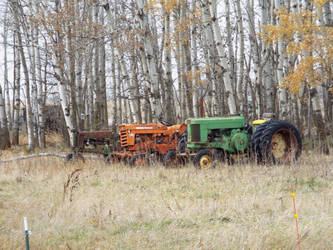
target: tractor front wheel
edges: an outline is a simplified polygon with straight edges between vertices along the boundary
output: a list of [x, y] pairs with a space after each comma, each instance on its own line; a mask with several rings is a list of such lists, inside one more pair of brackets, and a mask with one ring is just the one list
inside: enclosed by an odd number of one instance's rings
[[195, 166], [196, 167], [202, 169], [206, 169], [214, 167], [213, 161], [214, 159], [212, 152], [208, 150], [204, 149], [205, 150], [200, 150], [195, 156], [193, 162]]
[[141, 166], [147, 166], [148, 164], [148, 160], [146, 159], [146, 155], [144, 154], [136, 154], [138, 155], [134, 155], [130, 158], [129, 163], [130, 167], [135, 168]]

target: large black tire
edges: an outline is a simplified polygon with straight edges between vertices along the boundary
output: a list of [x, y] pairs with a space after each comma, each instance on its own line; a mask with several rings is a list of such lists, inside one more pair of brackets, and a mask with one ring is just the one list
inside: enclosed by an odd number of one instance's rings
[[202, 150], [200, 150], [195, 156], [193, 160], [193, 163], [196, 168], [204, 169], [213, 168], [214, 166], [214, 162], [213, 164], [214, 158], [214, 156], [212, 152], [208, 150], [204, 149]]
[[179, 140], [177, 148], [178, 152], [183, 153], [186, 151], [187, 135], [187, 130], [185, 130], [180, 138], [180, 140]]
[[105, 163], [108, 164], [116, 164], [121, 162], [121, 159], [114, 155], [110, 154], [105, 158]]
[[258, 126], [251, 138], [250, 146], [250, 150], [251, 156], [256, 158], [259, 162], [262, 157], [261, 151], [260, 148], [260, 144], [262, 137], [262, 135], [265, 130], [273, 121], [274, 120], [270, 120]]
[[177, 152], [174, 150], [170, 150], [172, 151], [167, 151], [169, 152], [165, 155], [164, 162], [164, 166], [167, 168], [173, 168], [183, 166], [185, 163], [185, 159], [180, 157], [177, 157]]
[[136, 154], [138, 155], [134, 155], [130, 158], [129, 163], [130, 167], [135, 168], [139, 166], [147, 166], [149, 162], [146, 158], [146, 155], [144, 154]]
[[178, 150], [180, 153], [184, 153], [186, 150], [186, 139], [187, 138], [183, 137], [179, 140], [178, 145]]
[[266, 122], [257, 128], [257, 129], [253, 135], [251, 142], [251, 149], [257, 158], [258, 162], [265, 164], [289, 164], [297, 160], [301, 153], [302, 149], [302, 141], [300, 135], [298, 131], [293, 125], [286, 121], [278, 121], [272, 120]]

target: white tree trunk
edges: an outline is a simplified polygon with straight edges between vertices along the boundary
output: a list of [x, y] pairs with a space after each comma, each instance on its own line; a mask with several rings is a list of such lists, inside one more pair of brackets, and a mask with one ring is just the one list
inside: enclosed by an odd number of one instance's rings
[[177, 45], [179, 54], [178, 54], [180, 66], [180, 77], [181, 86], [180, 90], [181, 100], [181, 115], [182, 119], [186, 119], [186, 117], [188, 117], [187, 111], [186, 94], [186, 83], [187, 79], [186, 78], [187, 76], [185, 71], [186, 71], [185, 55], [185, 51], [182, 45], [183, 35], [181, 31], [179, 34], [179, 41]]
[[[214, 112], [212, 107], [213, 105], [212, 90], [214, 83], [215, 80], [210, 73], [211, 69], [207, 67], [205, 71], [205, 73], [207, 81], [207, 85], [205, 89], [203, 91], [208, 95], [206, 112], [208, 116], [212, 116]], [[197, 34], [202, 34], [201, 35], [199, 39], [198, 38], [199, 45], [203, 50], [204, 51], [203, 55], [205, 64], [208, 65], [215, 67], [214, 62], [213, 63], [210, 57], [209, 59], [209, 52], [208, 45], [206, 37], [206, 34], [201, 33], [205, 33], [205, 27], [201, 28], [200, 32]]]
[[[129, 95], [129, 100], [130, 106], [133, 111], [134, 121], [139, 121], [138, 116], [139, 112], [138, 97], [135, 97], [135, 85], [133, 81], [131, 82], [124, 57], [124, 53], [117, 47], [115, 47], [114, 54], [115, 57], [119, 59], [119, 63], [121, 68], [122, 76], [123, 81], [126, 86], [125, 88], [128, 89]], [[108, 20], [109, 29], [110, 33], [115, 31], [115, 22], [113, 19], [111, 11], [108, 6], [103, 6], [106, 11]]]
[[[235, 55], [237, 55], [236, 50], [234, 54], [234, 44], [232, 40], [232, 30], [230, 18], [231, 14], [230, 7], [230, 0], [225, 0], [226, 16], [226, 41], [228, 49], [228, 57], [229, 55], [228, 62], [228, 67], [226, 70], [229, 72], [231, 84], [233, 89], [233, 95], [235, 99], [236, 107], [237, 111], [239, 109], [238, 98], [239, 97], [235, 94], [236, 86], [236, 78], [235, 74], [236, 68]], [[218, 19], [216, 9], [216, 0], [212, 0], [212, 4], [210, 5], [211, 13], [213, 17], [213, 23], [216, 23], [216, 28], [217, 32], [221, 34], [220, 28], [218, 24]], [[222, 38], [221, 36], [221, 40], [222, 42]], [[215, 29], [214, 32], [215, 34]]]
[[164, 24], [165, 34], [164, 35], [166, 38], [164, 49], [165, 49], [164, 57], [165, 63], [165, 70], [166, 98], [166, 106], [168, 107], [165, 112], [166, 114], [165, 118], [168, 123], [174, 124], [176, 120], [175, 113], [174, 105], [173, 84], [172, 74], [171, 53], [171, 47], [170, 40], [171, 42], [170, 31], [170, 15], [164, 10], [163, 14], [164, 18]]
[[[93, 61], [94, 68], [93, 66], [94, 72], [94, 91], [95, 95], [94, 102], [94, 115], [95, 113], [94, 120], [94, 129], [96, 130], [100, 130], [102, 126], [102, 112], [103, 114], [102, 105], [101, 86], [101, 82], [100, 67], [101, 69], [100, 61], [101, 63], [100, 57], [100, 53], [101, 51], [100, 46], [101, 46], [100, 42], [100, 38], [98, 38], [98, 33], [97, 26], [95, 26], [94, 29], [94, 34], [96, 38], [94, 42], [94, 52], [93, 57], [94, 63]], [[95, 25], [99, 23], [99, 14], [100, 16], [99, 9], [99, 5], [98, 0], [94, 0], [93, 3], [94, 3], [93, 12]]]
[[17, 46], [17, 31], [15, 28], [14, 33], [14, 96], [13, 94], [14, 101], [14, 105], [13, 126], [13, 133], [12, 144], [15, 145], [19, 145], [19, 128], [20, 108], [21, 101], [20, 96], [20, 91], [21, 85], [20, 87], [21, 77], [21, 66], [20, 55]]
[[[122, 123], [124, 121], [123, 116], [124, 118], [123, 105], [123, 100], [124, 100], [122, 96], [123, 96], [122, 93], [121, 75], [121, 71], [119, 63], [117, 63], [118, 67], [118, 71], [117, 80], [118, 78], [117, 92], [119, 96], [118, 101], [118, 105], [117, 103], [118, 109], [118, 119], [117, 121], [118, 125]], [[119, 59], [117, 58], [116, 58], [117, 60]]]
[[131, 82], [125, 61], [122, 53], [120, 57], [119, 56], [119, 61], [121, 69], [122, 74], [122, 78], [124, 82], [124, 86], [128, 91], [128, 96], [129, 100], [130, 108], [134, 113], [133, 114], [134, 117], [133, 118], [135, 122], [140, 120], [138, 118], [139, 109], [138, 104], [135, 97], [135, 87], [132, 81], [132, 85], [130, 82]]
[[218, 22], [216, 18], [211, 19], [211, 15], [209, 11], [210, 3], [208, 0], [203, 0], [204, 6], [204, 22], [207, 22], [206, 33], [209, 44], [214, 44], [213, 37], [210, 33], [210, 23], [212, 23], [214, 36], [216, 41], [216, 45], [218, 53], [219, 59], [219, 65], [223, 71], [223, 78], [227, 97], [229, 110], [230, 114], [236, 114], [237, 111], [234, 96], [234, 92], [232, 84], [232, 80], [230, 72], [230, 67], [227, 62], [226, 56], [223, 45], [221, 31]]
[[328, 1], [323, 5], [322, 16], [322, 22], [325, 26], [332, 27], [333, 25], [333, 8], [331, 4], [332, 1]]
[[204, 25], [203, 26], [204, 33], [204, 38], [206, 38], [202, 40], [203, 49], [208, 52], [204, 53], [206, 61], [206, 65], [209, 65], [210, 70], [212, 72], [211, 83], [209, 94], [213, 97], [209, 99], [210, 106], [209, 111], [210, 109], [209, 115], [216, 116], [218, 115], [218, 108], [219, 104], [217, 92], [218, 87], [221, 85], [218, 80], [219, 77], [217, 68], [218, 66], [218, 59], [215, 50], [214, 35], [212, 30], [211, 17], [208, 1], [205, 1], [203, 16]]
[[7, 17], [8, 11], [8, 2], [6, 3], [4, 20], [3, 35], [3, 44], [4, 68], [4, 87], [5, 91], [4, 91], [6, 103], [7, 105], [7, 109], [6, 113], [8, 116], [7, 120], [9, 125], [9, 129], [13, 128], [12, 127], [12, 115], [10, 101], [9, 90], [8, 71], [7, 49], [7, 45], [8, 27], [8, 15]]
[[94, 75], [92, 69], [92, 67], [90, 67], [89, 73], [89, 77], [88, 94], [88, 99], [86, 113], [87, 114], [89, 115], [89, 123], [88, 121], [89, 127], [88, 125], [89, 130], [93, 130], [94, 128], [94, 119], [95, 115], [94, 104], [94, 97], [95, 99], [94, 92]]
[[[72, 146], [74, 145], [74, 133], [73, 135], [74, 127], [71, 117], [71, 112], [70, 101], [68, 100], [70, 95], [69, 94], [66, 85], [69, 83], [62, 77], [61, 76], [58, 80], [58, 88], [60, 97], [60, 101], [62, 109], [65, 119], [67, 130], [69, 134], [71, 147]], [[60, 76], [64, 75], [61, 69], [61, 65], [63, 65], [61, 62], [61, 56], [58, 54], [53, 57], [54, 63], [54, 70], [56, 75]]]
[[[279, 86], [283, 80], [285, 75], [284, 71], [286, 67], [288, 61], [286, 55], [285, 57], [285, 52], [286, 46], [284, 41], [279, 40], [278, 43], [278, 58], [277, 79]], [[280, 111], [280, 118], [284, 120], [287, 118], [287, 93], [286, 88], [279, 88], [278, 93], [279, 97]], [[279, 10], [283, 7], [283, 2], [280, 0], [275, 0], [275, 7], [278, 11]], [[277, 21], [277, 24], [279, 24], [279, 21]]]
[[20, 54], [25, 78], [26, 104], [26, 121], [27, 125], [28, 141], [28, 150], [30, 151], [34, 150], [35, 145], [34, 142], [33, 126], [32, 121], [32, 109], [31, 105], [30, 88], [30, 81], [28, 68], [25, 56], [24, 54], [22, 38], [20, 30], [19, 14], [19, 10], [20, 6], [19, 6], [17, 1], [16, 1], [11, 2], [11, 3], [13, 11], [14, 19], [17, 32], [18, 43], [18, 47]]
[[137, 69], [138, 66], [135, 53], [136, 52], [132, 51], [133, 55], [132, 53], [133, 58], [131, 62], [131, 88], [133, 93], [132, 94], [132, 103], [135, 105], [132, 105], [133, 109], [132, 109], [135, 114], [137, 120], [136, 121], [141, 124], [142, 122], [142, 118], [141, 105], [140, 98], [138, 74]]
[[[43, 85], [42, 72], [41, 56], [40, 53], [39, 42], [38, 35], [39, 37], [38, 27], [33, 28], [34, 36], [34, 42], [33, 47], [35, 56], [36, 68], [37, 73], [36, 71], [37, 93], [37, 118], [38, 140], [40, 148], [45, 148], [45, 131], [44, 112], [43, 112], [45, 108], [44, 97]], [[35, 1], [35, 9], [38, 14], [38, 5]]]
[[[76, 79], [75, 77], [76, 82], [75, 87], [76, 85], [76, 100], [78, 112], [78, 118], [77, 116], [78, 122], [78, 127], [81, 131], [84, 127], [84, 120], [85, 116], [83, 100], [84, 100], [83, 84], [82, 76], [83, 68], [83, 58], [79, 53], [84, 53], [82, 52], [84, 51], [81, 52], [81, 50], [77, 55], [78, 60], [75, 66], [76, 68]], [[89, 59], [84, 59], [87, 60]]]
[[321, 110], [322, 110], [321, 106], [321, 102], [320, 98], [318, 94], [318, 87], [312, 87], [310, 93], [311, 93], [311, 97], [313, 110], [313, 120], [317, 128], [317, 132], [319, 141], [319, 145], [320, 151], [326, 154], [329, 154], [329, 149], [327, 141], [327, 134], [325, 125]]
[[116, 61], [113, 44], [111, 42], [111, 49], [110, 47], [111, 57], [111, 69], [112, 87], [112, 128], [115, 133], [117, 128], [118, 122], [118, 115], [117, 92], [117, 83], [116, 68], [116, 64], [115, 66]]
[[148, 61], [149, 74], [152, 86], [152, 93], [153, 115], [153, 121], [156, 122], [162, 119], [163, 120], [162, 108], [160, 99], [159, 86], [159, 79], [158, 75], [157, 64], [153, 48], [151, 32], [149, 26], [147, 13], [145, 8], [146, 0], [137, 0], [138, 11], [137, 14], [138, 21], [140, 22], [142, 28], [145, 32], [145, 36], [141, 38], [144, 44], [146, 54]]
[[[31, 88], [31, 99], [32, 117], [33, 131], [34, 135], [34, 139], [38, 138], [38, 107], [37, 86], [36, 65], [36, 57], [35, 50], [36, 52], [35, 46], [37, 46], [34, 29], [35, 30], [37, 28], [32, 25], [33, 24], [27, 24], [31, 26], [30, 31], [30, 33], [26, 32], [25, 33], [25, 40], [27, 45], [30, 64], [30, 70], [31, 82], [30, 80]], [[30, 8], [32, 8], [30, 3]]]
[[[192, 28], [191, 33], [191, 39], [192, 59], [192, 79], [194, 79], [194, 87], [193, 85], [194, 91], [193, 101], [194, 105], [194, 116], [199, 118], [200, 114], [200, 102], [199, 100], [201, 97], [200, 91], [201, 89], [199, 82], [200, 79], [198, 74], [199, 70], [198, 56], [197, 41], [197, 25], [193, 24], [191, 28]], [[196, 6], [196, 0], [192, 0], [191, 10], [193, 14], [194, 13]]]
[[[101, 85], [100, 92], [101, 99], [102, 117], [102, 127], [107, 130], [108, 126], [107, 98], [106, 93], [106, 56], [105, 43], [105, 39], [103, 36], [100, 40], [100, 52], [99, 50], [100, 55], [99, 59], [100, 61], [100, 73], [99, 71], [100, 77], [100, 87]], [[100, 15], [100, 24], [104, 26], [105, 24], [104, 15], [102, 12]]]
[[[268, 56], [264, 66], [263, 69], [263, 86], [265, 86], [265, 102], [264, 111], [269, 113], [273, 113], [274, 105], [274, 96], [275, 88], [273, 79], [274, 73], [272, 65], [272, 56]], [[260, 3], [261, 13], [261, 23], [262, 25], [266, 25], [271, 24], [270, 19], [270, 12], [272, 3], [270, 1], [264, 0], [260, 0], [259, 5]], [[261, 58], [264, 58], [267, 53], [272, 49], [269, 45], [264, 45], [263, 48]]]
[[247, 94], [246, 92], [244, 96], [243, 88], [244, 70], [245, 53], [244, 44], [244, 29], [241, 5], [240, 0], [236, 0], [237, 8], [237, 21], [240, 35], [240, 39], [239, 60], [239, 71], [238, 76], [237, 87], [238, 99], [240, 103], [240, 110], [242, 114], [244, 110], [244, 105], [245, 101], [244, 98], [247, 98]]
[[[61, 48], [65, 48], [64, 42], [60, 33], [57, 29], [56, 34], [56, 39], [55, 37], [56, 43], [52, 45], [54, 45], [54, 50], [52, 54], [53, 66], [54, 72], [57, 79], [57, 84], [60, 97], [60, 101], [62, 110], [64, 115], [67, 131], [69, 135], [70, 141], [70, 145], [74, 147], [74, 130], [75, 128], [73, 122], [73, 112], [70, 100], [71, 96], [67, 88], [69, 85], [69, 80], [64, 71], [65, 67], [64, 63], [63, 52]], [[60, 12], [60, 4], [59, 0], [56, 0], [56, 13]], [[60, 27], [60, 20], [59, 20], [55, 27]]]
[[5, 102], [3, 96], [1, 84], [0, 85], [0, 132], [1, 136], [0, 141], [0, 150], [6, 149], [6, 148], [10, 147], [10, 142], [8, 126], [7, 117], [5, 107]]

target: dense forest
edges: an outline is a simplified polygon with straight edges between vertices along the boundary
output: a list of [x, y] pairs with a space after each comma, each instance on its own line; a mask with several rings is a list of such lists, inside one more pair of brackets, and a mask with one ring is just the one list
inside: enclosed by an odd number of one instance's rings
[[73, 130], [86, 130], [115, 129], [120, 123], [134, 123], [166, 122], [172, 124], [181, 123], [189, 117], [208, 117], [241, 114], [249, 121], [260, 118], [266, 113], [274, 113], [276, 119], [287, 120], [295, 124], [304, 137], [319, 140], [323, 152], [328, 153], [327, 137], [333, 132], [333, 2], [325, 0], [98, 0], [1, 0], [1, 61], [3, 76], [0, 85], [0, 133], [3, 147], [19, 144], [21, 114], [24, 109], [29, 150], [45, 147], [45, 107], [52, 105], [61, 107], [67, 130], [69, 143], [73, 143]]

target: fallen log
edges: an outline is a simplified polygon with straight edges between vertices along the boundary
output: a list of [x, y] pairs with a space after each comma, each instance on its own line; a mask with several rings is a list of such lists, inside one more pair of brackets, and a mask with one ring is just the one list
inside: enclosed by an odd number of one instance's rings
[[[0, 159], [0, 163], [5, 163], [15, 161], [22, 160], [39, 157], [43, 157], [52, 156], [61, 158], [66, 159], [68, 159], [68, 154], [64, 154], [53, 152], [43, 152], [45, 153], [41, 153], [26, 155], [22, 156], [14, 157], [7, 159]], [[83, 157], [85, 159], [105, 159], [94, 155], [82, 155], [79, 157]]]

